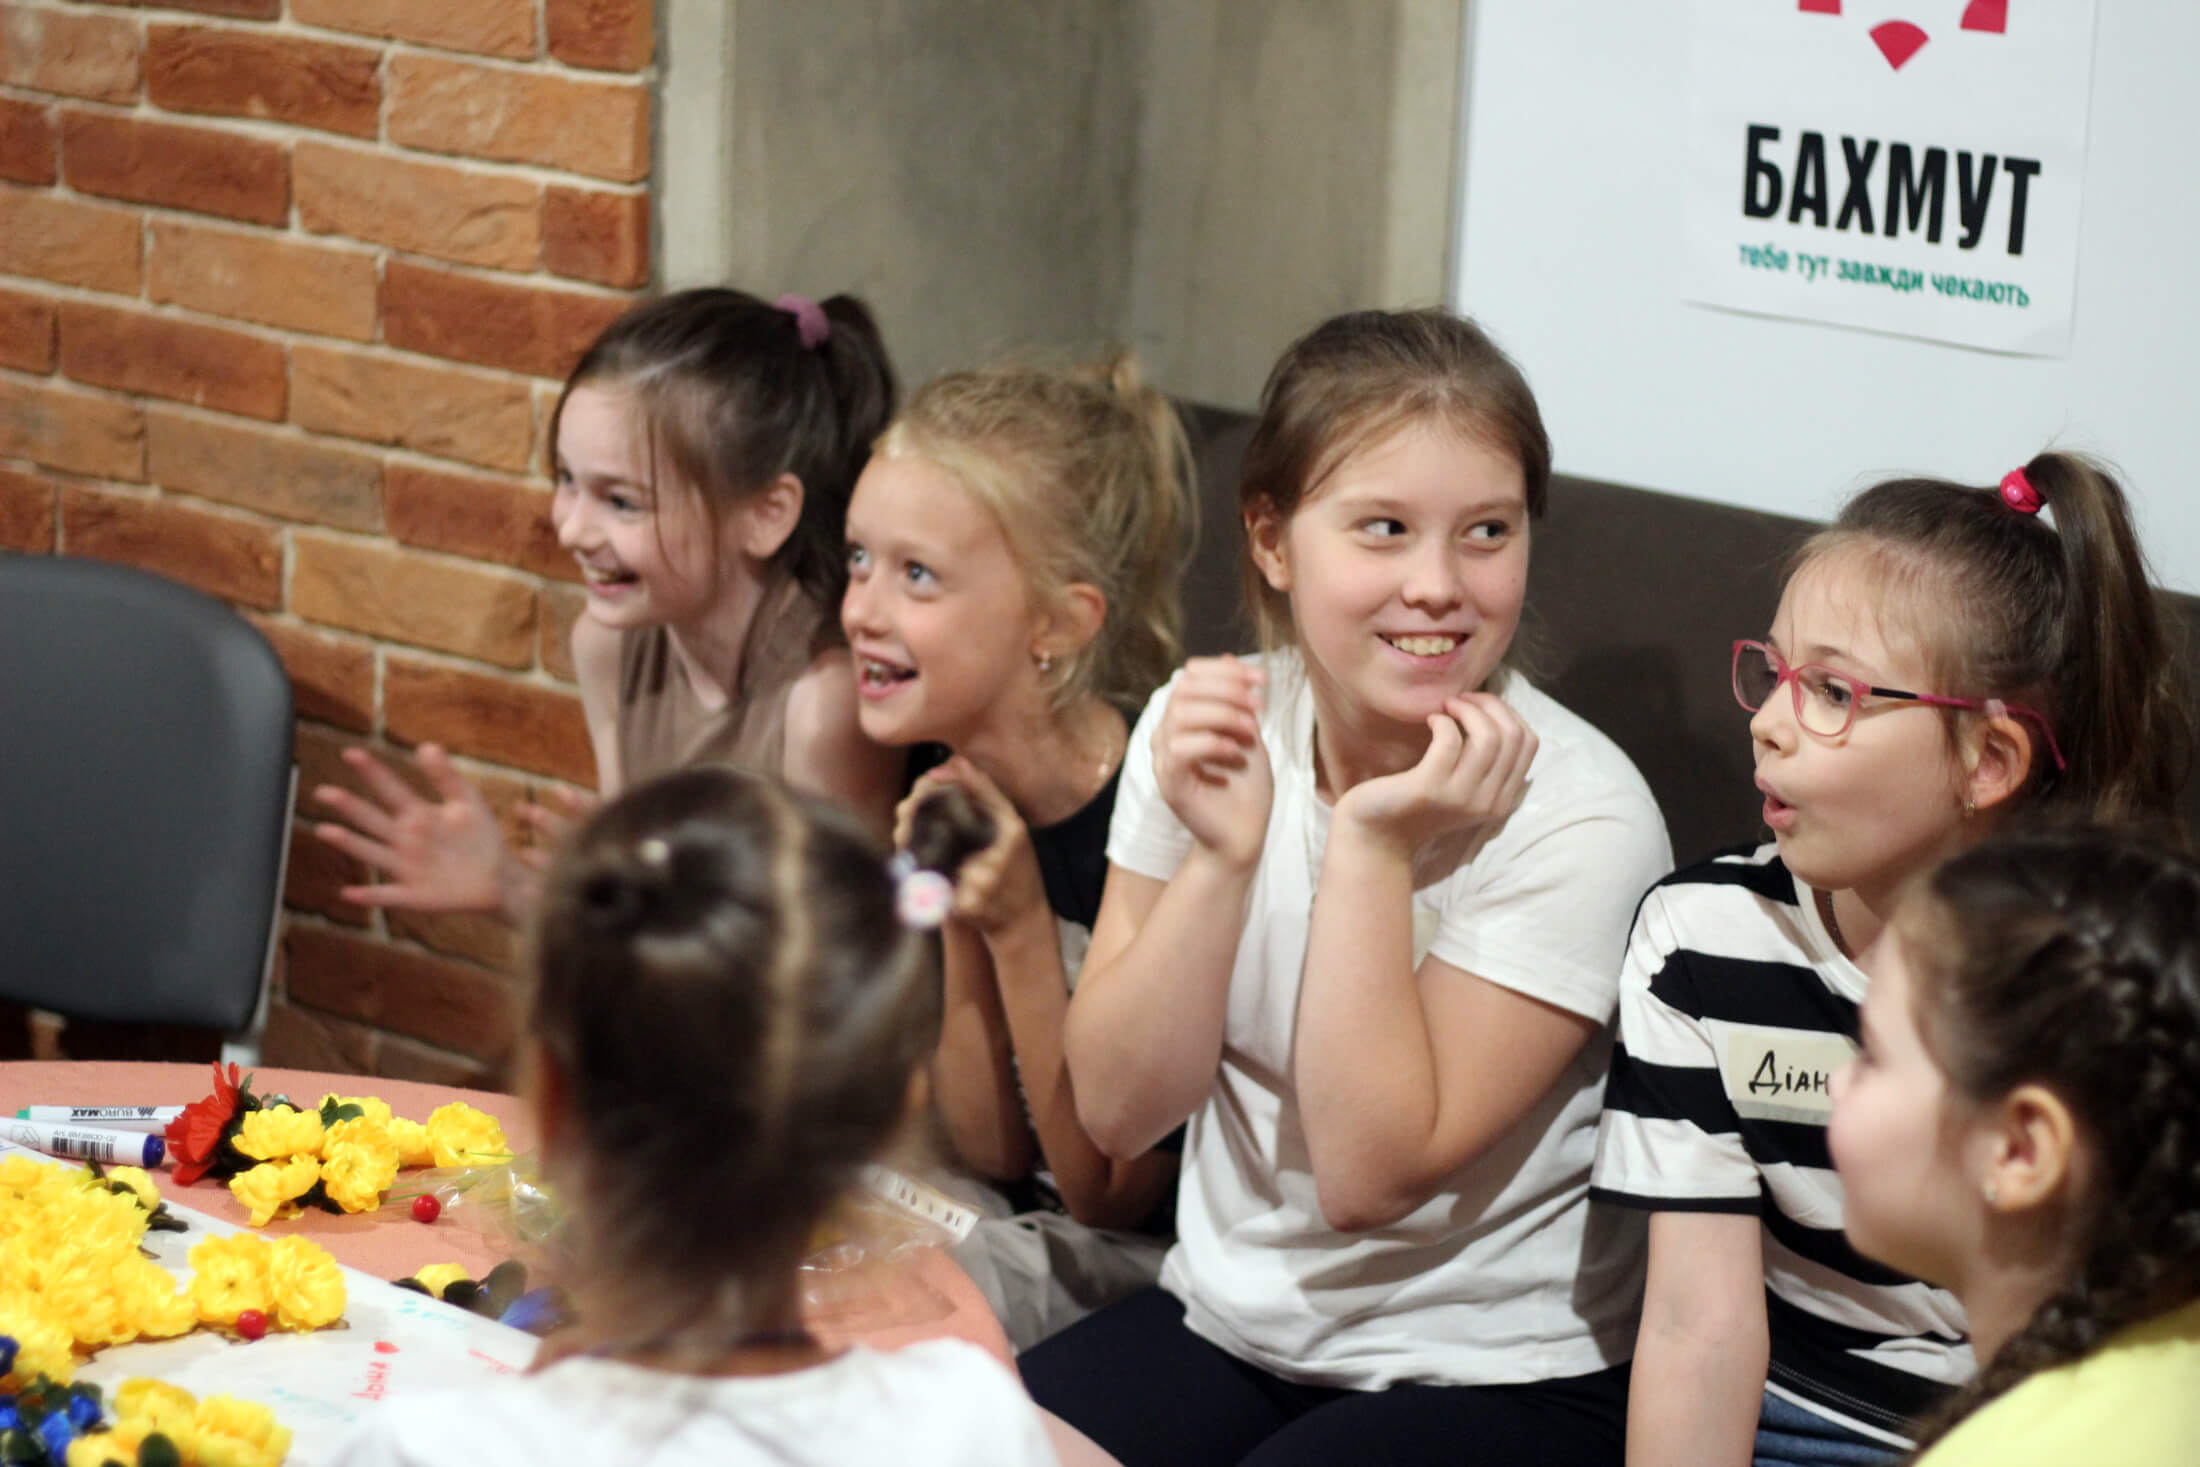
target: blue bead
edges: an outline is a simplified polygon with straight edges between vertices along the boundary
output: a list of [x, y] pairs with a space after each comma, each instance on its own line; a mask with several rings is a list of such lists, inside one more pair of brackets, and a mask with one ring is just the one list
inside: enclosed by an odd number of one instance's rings
[[56, 1463], [65, 1459], [69, 1443], [78, 1435], [78, 1429], [66, 1413], [56, 1412], [45, 1417], [38, 1427], [37, 1434], [44, 1443], [50, 1456]]
[[0, 1431], [19, 1429], [22, 1424], [21, 1417], [14, 1404], [14, 1396], [0, 1397], [0, 1420]]
[[8, 1374], [12, 1369], [19, 1349], [18, 1342], [12, 1336], [0, 1335], [0, 1377]]
[[101, 1423], [103, 1413], [99, 1404], [88, 1396], [71, 1396], [67, 1410], [68, 1417], [78, 1430], [87, 1430]]

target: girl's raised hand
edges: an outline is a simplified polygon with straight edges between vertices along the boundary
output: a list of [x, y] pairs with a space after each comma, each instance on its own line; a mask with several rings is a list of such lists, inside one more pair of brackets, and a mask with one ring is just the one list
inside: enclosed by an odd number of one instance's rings
[[431, 801], [364, 748], [345, 748], [342, 758], [366, 784], [372, 799], [334, 785], [318, 786], [314, 797], [345, 823], [321, 823], [315, 829], [318, 837], [383, 874], [381, 882], [343, 887], [342, 899], [360, 905], [448, 911], [498, 911], [505, 907], [506, 844], [496, 817], [476, 787], [457, 770], [441, 747], [423, 743], [416, 758], [437, 796]]
[[962, 755], [956, 755], [921, 776], [895, 810], [895, 840], [897, 847], [907, 843], [914, 811], [927, 795], [942, 786], [961, 786], [975, 798], [993, 821], [996, 835], [990, 845], [964, 862], [956, 877], [953, 917], [982, 932], [996, 931], [1047, 906], [1044, 887], [1026, 825], [1012, 803], [986, 774]]
[[1494, 694], [1472, 693], [1446, 700], [1444, 713], [1430, 716], [1431, 743], [1420, 761], [1413, 768], [1359, 783], [1337, 803], [1336, 817], [1353, 823], [1407, 855], [1435, 837], [1501, 824], [1519, 805], [1537, 747], [1537, 738], [1511, 707]]
[[1264, 669], [1232, 656], [1190, 659], [1177, 681], [1151, 743], [1159, 792], [1196, 841], [1234, 866], [1251, 867], [1263, 847], [1273, 795], [1273, 775], [1258, 723], [1266, 675]]

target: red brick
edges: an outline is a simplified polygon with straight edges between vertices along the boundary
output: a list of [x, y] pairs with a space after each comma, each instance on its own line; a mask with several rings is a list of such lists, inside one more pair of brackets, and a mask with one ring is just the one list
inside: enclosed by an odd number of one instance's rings
[[149, 298], [202, 312], [278, 327], [359, 341], [371, 340], [376, 329], [378, 285], [375, 257], [369, 252], [323, 248], [240, 231], [209, 228], [175, 221], [154, 220], [147, 272]]
[[457, 51], [515, 59], [531, 59], [538, 54], [535, 0], [382, 0], [291, 0], [292, 17], [296, 22]]
[[376, 1031], [352, 1022], [293, 1005], [283, 998], [271, 999], [261, 1045], [262, 1063], [274, 1067], [361, 1076], [373, 1075], [380, 1036]]
[[496, 1058], [508, 1050], [520, 1016], [515, 986], [485, 969], [328, 928], [298, 924], [287, 933], [287, 992], [291, 1001], [357, 1021], [422, 1038], [480, 1058]]
[[296, 716], [360, 733], [371, 732], [374, 695], [374, 665], [371, 644], [321, 634], [303, 627], [254, 616], [253, 622], [274, 648], [291, 679]]
[[0, 468], [0, 549], [37, 553], [49, 553], [54, 549], [57, 520], [57, 485], [41, 477]]
[[649, 198], [646, 192], [619, 193], [550, 186], [543, 198], [542, 255], [544, 266], [556, 274], [619, 288], [637, 288], [648, 283], [650, 272]]
[[130, 393], [163, 397], [244, 415], [279, 421], [284, 414], [288, 372], [281, 344], [222, 328], [133, 310], [69, 301], [60, 304], [60, 368], [77, 381]]
[[145, 121], [132, 117], [70, 109], [62, 120], [63, 170], [69, 186], [79, 192], [160, 205], [269, 225], [287, 224], [290, 195], [289, 162], [283, 147], [274, 143], [211, 127]]
[[367, 867], [328, 844], [315, 833], [316, 818], [299, 818], [292, 821], [291, 844], [284, 891], [285, 906], [315, 913], [353, 927], [364, 927], [371, 918], [368, 910], [343, 900], [340, 893], [345, 886], [363, 883], [372, 876]]
[[280, 602], [282, 555], [276, 532], [259, 525], [166, 500], [71, 487], [62, 492], [62, 544], [66, 552], [124, 563], [166, 574], [223, 599], [269, 610]]
[[564, 682], [572, 683], [577, 681], [571, 651], [572, 625], [586, 609], [586, 592], [576, 587], [546, 586], [540, 591], [538, 654], [540, 665], [547, 674]]
[[549, 52], [555, 59], [576, 67], [622, 71], [638, 71], [649, 65], [654, 51], [655, 27], [652, 0], [545, 0], [544, 18]]
[[400, 158], [362, 149], [302, 142], [294, 157], [300, 223], [310, 232], [343, 235], [441, 259], [517, 271], [533, 271], [541, 257], [540, 187], [525, 179]]
[[0, 35], [7, 43], [0, 51], [0, 82], [43, 91], [119, 103], [135, 101], [141, 74], [137, 23], [125, 18], [40, 9], [21, 4], [0, 4]]
[[152, 102], [166, 110], [259, 118], [364, 137], [377, 136], [381, 113], [380, 51], [376, 48], [212, 27], [157, 25], [149, 27], [146, 50], [147, 91]]
[[383, 292], [384, 340], [391, 345], [436, 356], [545, 377], [563, 378], [594, 339], [629, 303], [622, 299], [478, 279], [393, 260], [386, 266]]
[[504, 162], [530, 163], [623, 183], [636, 183], [649, 174], [649, 91], [642, 84], [580, 81], [536, 71], [499, 68], [420, 55], [396, 55], [389, 63], [388, 139], [424, 151], [461, 154]]
[[498, 1093], [511, 1092], [509, 1056], [490, 1063], [482, 1063], [394, 1034], [382, 1037], [375, 1074], [383, 1078]]
[[533, 587], [518, 578], [363, 543], [302, 534], [294, 537], [290, 608], [300, 616], [319, 623], [519, 669], [532, 665], [535, 632]]
[[56, 316], [53, 300], [0, 288], [0, 366], [33, 373], [50, 373], [55, 363]]
[[58, 384], [24, 383], [0, 378], [0, 457], [25, 459], [54, 468], [103, 479], [142, 481], [144, 457], [142, 409], [135, 403], [76, 390]]
[[306, 428], [498, 469], [521, 470], [529, 465], [533, 437], [530, 394], [525, 381], [406, 360], [301, 345], [292, 349], [292, 419]]
[[57, 178], [57, 132], [52, 109], [33, 102], [0, 97], [0, 179], [37, 185], [51, 185]]
[[146, 474], [149, 481], [164, 487], [285, 518], [362, 531], [379, 531], [383, 524], [381, 461], [377, 456], [281, 429], [269, 429], [231, 419], [215, 418], [148, 404], [146, 416]]
[[388, 467], [385, 492], [390, 533], [402, 543], [497, 562], [545, 576], [577, 581], [580, 575], [571, 553], [559, 546], [549, 520], [550, 494], [538, 488], [501, 480], [446, 474], [394, 463]]
[[447, 667], [392, 654], [385, 661], [383, 688], [385, 729], [390, 737], [410, 744], [433, 740], [458, 752], [584, 785], [594, 784], [595, 768], [585, 721], [577, 698], [561, 690]]
[[512, 971], [517, 954], [517, 932], [502, 916], [466, 913], [391, 911], [387, 918], [391, 934], [448, 956], [463, 958], [498, 971]]
[[0, 185], [0, 273], [31, 276], [100, 291], [135, 295], [141, 286], [141, 216], [137, 213]]

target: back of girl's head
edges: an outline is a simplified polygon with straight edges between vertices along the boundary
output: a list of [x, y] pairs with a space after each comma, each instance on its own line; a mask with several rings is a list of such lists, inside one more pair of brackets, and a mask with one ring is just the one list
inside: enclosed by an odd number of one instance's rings
[[1881, 606], [1923, 650], [1936, 693], [2023, 703], [2045, 717], [2068, 764], [2059, 775], [2044, 741], [2034, 734], [2030, 778], [2019, 803], [2048, 803], [2086, 817], [2113, 819], [2168, 808], [2191, 765], [2193, 728], [2182, 658], [2171, 633], [2175, 622], [2153, 592], [2124, 493], [2104, 467], [2078, 455], [2045, 452], [2020, 471], [2046, 512], [2013, 510], [1999, 488], [1975, 488], [1929, 479], [1899, 479], [1880, 484], [1853, 498], [1833, 525], [1804, 545], [1797, 565], [1834, 553], [1857, 554]]
[[[1259, 419], [1243, 458], [1239, 489], [1240, 514], [1286, 522], [1343, 462], [1413, 422], [1433, 422], [1515, 458], [1523, 472], [1529, 514], [1540, 518], [1547, 502], [1552, 456], [1538, 406], [1519, 368], [1474, 323], [1438, 309], [1353, 312], [1330, 319], [1288, 347], [1263, 387]], [[1268, 586], [1248, 557], [1245, 568], [1247, 596], [1265, 646], [1286, 643], [1292, 626], [1287, 597]]]
[[[884, 853], [861, 825], [836, 806], [742, 771], [698, 766], [634, 787], [591, 817], [553, 864], [537, 929], [533, 1031], [563, 1082], [561, 1113], [571, 1131], [560, 1151], [577, 1192], [576, 1214], [588, 1258], [618, 1267], [626, 1307], [652, 1337], [734, 1320], [755, 1304], [748, 1287], [784, 1277], [826, 1207], [897, 1134], [913, 1070], [936, 1036], [939, 998], [929, 940], [900, 921]], [[969, 845], [950, 842], [933, 863], [952, 871]]]
[[1122, 706], [1139, 703], [1181, 660], [1179, 578], [1189, 554], [1193, 520], [1190, 455], [1180, 421], [1166, 396], [1145, 381], [1134, 357], [1127, 352], [1072, 370], [1020, 362], [944, 375], [918, 390], [878, 444], [881, 456], [922, 458], [956, 480], [995, 516], [1040, 605], [1049, 604], [1070, 584], [1091, 584], [1105, 596], [1107, 616], [1084, 650], [1055, 662], [1047, 675], [1055, 707], [1066, 707], [1088, 691]]
[[2075, 1216], [2076, 1274], [1992, 1360], [1934, 1428], [1934, 1434], [2036, 1370], [2081, 1356], [2116, 1329], [2200, 1296], [2200, 865], [2167, 839], [2125, 831], [2049, 828], [1995, 837], [1941, 867], [1914, 935], [1919, 971], [1913, 1001], [1919, 1032], [1956, 1093], [1989, 1104], [2028, 1084], [2043, 1086], [2070, 1108], [2092, 1161]]
[[793, 474], [804, 486], [800, 521], [772, 560], [824, 605], [836, 604], [845, 576], [843, 526], [848, 499], [872, 444], [892, 414], [897, 396], [894, 375], [874, 319], [860, 299], [846, 295], [779, 306], [729, 288], [697, 288], [639, 303], [613, 322], [589, 349], [567, 380], [564, 395], [583, 384], [631, 392], [655, 471], [697, 488], [716, 518], [782, 474]]

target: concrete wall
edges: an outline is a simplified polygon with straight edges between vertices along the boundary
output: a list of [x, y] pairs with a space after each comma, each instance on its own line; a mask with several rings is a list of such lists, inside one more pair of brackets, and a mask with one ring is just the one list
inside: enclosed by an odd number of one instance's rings
[[1462, 0], [818, 0], [666, 0], [659, 277], [669, 286], [726, 278], [762, 291], [856, 289], [873, 301], [909, 380], [1017, 346], [1133, 343], [1170, 391], [1213, 402], [1249, 406], [1280, 347], [1321, 317], [1353, 306], [1437, 303], [1445, 294], [1457, 125]]

